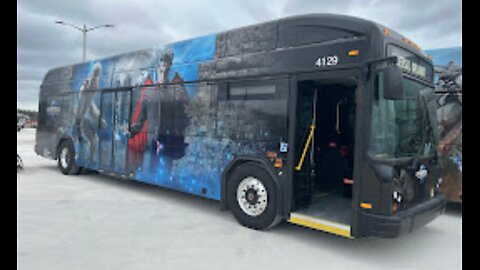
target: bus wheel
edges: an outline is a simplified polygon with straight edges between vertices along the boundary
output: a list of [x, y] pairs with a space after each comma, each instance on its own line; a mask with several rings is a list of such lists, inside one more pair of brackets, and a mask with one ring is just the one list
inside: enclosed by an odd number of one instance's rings
[[248, 162], [237, 167], [232, 173], [229, 179], [227, 188], [228, 204], [233, 214], [239, 223], [247, 227], [255, 229], [264, 229], [272, 227], [278, 223], [277, 212], [276, 194], [273, 180], [261, 165], [252, 162]]
[[82, 167], [78, 167], [75, 163], [75, 151], [73, 145], [73, 143], [69, 140], [63, 140], [58, 149], [58, 166], [61, 172], [66, 175], [73, 174], [79, 174]]

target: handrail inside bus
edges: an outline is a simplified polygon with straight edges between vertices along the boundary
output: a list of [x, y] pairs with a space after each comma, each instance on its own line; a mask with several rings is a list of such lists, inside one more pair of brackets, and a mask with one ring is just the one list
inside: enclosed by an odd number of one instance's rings
[[295, 168], [295, 170], [300, 171], [301, 168], [303, 164], [308, 148], [311, 141], [314, 133], [315, 126], [313, 123], [310, 127], [310, 132], [304, 147], [301, 158], [298, 164]]

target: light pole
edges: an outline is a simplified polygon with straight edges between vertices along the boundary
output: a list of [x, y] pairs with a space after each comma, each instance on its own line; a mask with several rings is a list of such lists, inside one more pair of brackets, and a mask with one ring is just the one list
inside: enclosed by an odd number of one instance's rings
[[87, 32], [100, 28], [105, 27], [114, 27], [114, 25], [112, 24], [108, 24], [100, 25], [93, 27], [89, 28], [88, 29], [86, 25], [83, 25], [83, 27], [79, 27], [63, 21], [59, 20], [54, 23], [72, 27], [73, 28], [82, 32], [83, 34], [83, 61], [86, 61], [86, 36]]

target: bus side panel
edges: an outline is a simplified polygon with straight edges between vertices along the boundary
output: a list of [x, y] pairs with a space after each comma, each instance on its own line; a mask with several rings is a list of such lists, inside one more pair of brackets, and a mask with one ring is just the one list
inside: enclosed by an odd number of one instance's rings
[[105, 124], [105, 120], [101, 118], [101, 89], [112, 87], [111, 82], [112, 75], [116, 58], [111, 59], [87, 62], [74, 66], [73, 71], [73, 79], [70, 84], [71, 91], [76, 94], [73, 111], [74, 116], [73, 125], [68, 125], [67, 133], [71, 134], [76, 152], [76, 159], [77, 165], [83, 167], [94, 170], [100, 169], [99, 148], [99, 128], [102, 123]]
[[39, 100], [39, 109], [36, 136], [35, 152], [39, 155], [48, 158], [54, 159], [56, 154], [56, 141], [59, 139], [56, 136], [55, 127], [54, 127], [56, 118], [60, 115], [61, 108], [54, 99], [49, 96], [44, 95], [40, 95]]
[[119, 172], [123, 174], [127, 172], [127, 163], [128, 147], [127, 149], [128, 135], [124, 133], [126, 129], [127, 130], [130, 117], [131, 103], [131, 91], [125, 92], [117, 92], [114, 107], [114, 114], [113, 118], [114, 122], [113, 139], [113, 149], [114, 157], [113, 161], [114, 171]]
[[92, 91], [83, 91], [87, 93], [80, 93], [78, 102], [79, 102], [78, 108], [76, 112], [76, 116], [74, 130], [78, 138], [77, 145], [76, 143], [77, 163], [79, 166], [95, 170], [99, 170], [99, 129], [100, 105], [101, 93]]
[[[56, 150], [61, 139], [73, 137], [72, 131], [74, 120], [74, 107], [77, 97], [76, 93], [63, 91], [56, 94], [41, 94], [39, 98], [39, 112], [36, 136], [36, 144], [35, 149], [36, 153], [42, 156], [53, 159], [56, 158]], [[44, 85], [42, 91], [44, 93], [51, 93], [51, 88], [57, 88], [60, 86]], [[65, 84], [61, 84], [62, 88], [68, 90], [69, 86]]]
[[[286, 156], [286, 153], [280, 153], [280, 142], [287, 140], [287, 123], [286, 119], [288, 83], [284, 78], [274, 80], [257, 80], [249, 83], [231, 84], [239, 91], [245, 90], [248, 95], [229, 98], [225, 95], [228, 90], [221, 84], [202, 83], [198, 84], [180, 84], [151, 90], [149, 102], [153, 100], [157, 103], [147, 105], [146, 110], [160, 109], [160, 114], [149, 114], [146, 144], [141, 165], [132, 173], [137, 180], [190, 193], [209, 198], [219, 200], [221, 193], [221, 175], [229, 163], [238, 155], [265, 156], [268, 151], [277, 152], [279, 157]], [[167, 97], [173, 92], [175, 97], [173, 115], [171, 109], [164, 111], [160, 108], [172, 108], [171, 99]], [[172, 128], [171, 119], [164, 120], [162, 113], [175, 120]], [[153, 98], [154, 94], [160, 95], [161, 99]]]
[[214, 136], [215, 105], [214, 101], [216, 89], [204, 84], [187, 84], [188, 81], [195, 81], [199, 79], [199, 66], [206, 61], [212, 61], [215, 55], [216, 34], [203, 37], [172, 44], [156, 50], [152, 53], [151, 66], [146, 77], [141, 78], [144, 84], [166, 83], [168, 84], [136, 88], [132, 93], [132, 100], [130, 128], [132, 136], [128, 141], [128, 164], [130, 177], [145, 182], [215, 199], [220, 199], [220, 162], [218, 152], [219, 142]]
[[[144, 103], [146, 129], [131, 138], [129, 144], [129, 162], [131, 172], [136, 180], [195, 194], [214, 199], [220, 199], [220, 177], [222, 165], [222, 159], [219, 140], [215, 138], [216, 86], [201, 84], [184, 84], [180, 82], [176, 85], [160, 87], [148, 87], [140, 98], [134, 98], [139, 102]], [[138, 116], [134, 114], [132, 124], [133, 131], [142, 117], [140, 112]], [[177, 78], [182, 75], [175, 72]], [[138, 91], [135, 95], [142, 95]]]
[[[63, 89], [72, 94], [63, 102], [69, 104], [69, 120], [57, 125], [61, 128], [45, 127], [46, 132], [57, 132], [57, 141], [60, 136], [72, 137], [76, 151], [76, 161], [79, 166], [95, 169], [99, 169], [99, 128], [104, 126], [102, 114], [101, 89], [129, 86], [133, 86], [130, 108], [130, 137], [127, 143], [126, 159], [114, 157], [113, 168], [119, 168], [116, 163], [127, 159], [127, 173], [134, 179], [214, 199], [220, 199], [221, 177], [223, 171], [236, 155], [246, 155], [265, 156], [267, 152], [274, 152], [285, 161], [286, 153], [280, 153], [281, 142], [287, 142], [286, 125], [286, 109], [288, 84], [283, 79], [278, 81], [282, 86], [273, 87], [278, 80], [258, 81], [235, 85], [236, 89], [229, 90], [225, 83], [215, 84], [205, 82], [194, 84], [184, 83], [205, 78], [212, 70], [203, 68], [215, 58], [216, 36], [212, 35], [153, 50], [148, 61], [148, 52], [141, 52], [141, 63], [150, 62], [145, 68], [134, 73], [128, 72], [115, 72], [115, 70], [129, 70], [130, 65], [135, 66], [136, 54], [103, 60], [89, 62], [74, 66], [71, 79]], [[136, 85], [153, 84], [162, 82], [170, 83], [146, 87], [136, 87]], [[133, 149], [137, 152], [138, 163], [132, 163]], [[57, 143], [49, 143], [52, 152]], [[230, 99], [227, 91], [236, 96]], [[237, 95], [245, 90], [245, 95]], [[52, 101], [44, 100], [45, 105]], [[139, 128], [135, 134], [135, 127]]]

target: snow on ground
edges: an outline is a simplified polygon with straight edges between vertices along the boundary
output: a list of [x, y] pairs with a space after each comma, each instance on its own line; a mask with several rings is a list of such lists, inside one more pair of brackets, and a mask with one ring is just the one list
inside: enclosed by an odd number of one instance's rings
[[90, 173], [77, 176], [65, 176], [58, 171], [55, 161], [42, 158], [33, 152], [35, 129], [25, 129], [17, 133], [17, 151], [23, 158], [25, 169], [17, 173], [17, 269], [189, 269], [390, 269], [462, 269], [462, 215], [461, 206], [450, 206], [446, 213], [418, 231], [393, 239], [364, 238], [351, 240], [285, 223], [267, 231], [250, 230], [239, 225], [229, 211], [221, 212], [217, 202], [148, 185]]

